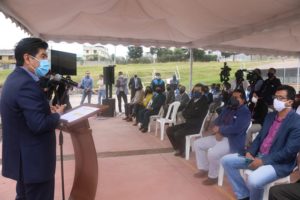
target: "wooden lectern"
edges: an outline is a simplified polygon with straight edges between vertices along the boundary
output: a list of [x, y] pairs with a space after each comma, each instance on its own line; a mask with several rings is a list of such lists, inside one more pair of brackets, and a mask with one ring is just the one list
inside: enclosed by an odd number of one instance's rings
[[85, 104], [82, 106], [76, 107], [67, 113], [61, 116], [61, 120], [62, 124], [61, 127], [64, 132], [70, 133], [74, 150], [75, 162], [75, 172], [73, 184], [72, 189], [68, 200], [94, 200], [96, 195], [98, 180], [98, 168], [97, 155], [92, 135], [92, 131], [89, 125], [88, 118], [97, 114], [98, 113], [103, 111], [109, 107], [107, 106], [98, 106], [89, 104]]

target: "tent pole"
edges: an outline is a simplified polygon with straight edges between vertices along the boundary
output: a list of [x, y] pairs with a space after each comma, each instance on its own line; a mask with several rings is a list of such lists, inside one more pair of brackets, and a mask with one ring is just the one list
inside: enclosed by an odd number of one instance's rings
[[193, 86], [192, 82], [193, 68], [193, 53], [192, 48], [189, 49], [190, 53], [190, 60], [189, 58], [190, 66], [189, 81], [189, 91], [191, 92]]
[[283, 78], [283, 82], [285, 85], [286, 81], [286, 66], [284, 65]]
[[300, 63], [300, 55], [298, 58], [297, 71], [297, 80], [296, 93], [300, 92], [299, 91], [299, 77]]

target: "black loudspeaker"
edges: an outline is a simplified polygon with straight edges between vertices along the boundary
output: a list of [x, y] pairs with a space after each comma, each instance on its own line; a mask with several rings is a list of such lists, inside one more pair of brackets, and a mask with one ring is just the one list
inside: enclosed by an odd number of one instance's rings
[[103, 105], [107, 105], [110, 107], [107, 110], [102, 113], [102, 116], [107, 117], [114, 117], [115, 115], [115, 99], [109, 98], [105, 98], [107, 99], [103, 99], [102, 103]]
[[114, 71], [115, 65], [111, 65], [103, 67], [103, 68], [104, 84], [110, 85], [114, 84], [115, 80], [114, 79]]

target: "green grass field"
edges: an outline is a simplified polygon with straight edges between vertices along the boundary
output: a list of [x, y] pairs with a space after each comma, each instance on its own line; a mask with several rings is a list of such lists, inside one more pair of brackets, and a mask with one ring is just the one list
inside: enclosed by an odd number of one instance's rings
[[[141, 77], [144, 83], [150, 82], [153, 70], [160, 72], [163, 79], [171, 78], [175, 71], [178, 65], [179, 72], [181, 77], [180, 83], [188, 87], [189, 81], [189, 62], [173, 62], [171, 63], [165, 63], [143, 64], [135, 64], [121, 65], [117, 65], [115, 69], [115, 76], [117, 76], [117, 72], [122, 71], [130, 77], [136, 74]], [[223, 63], [217, 62], [193, 62], [193, 84], [200, 82], [206, 84], [216, 83], [219, 82], [219, 78], [220, 68], [223, 67]], [[98, 75], [103, 73], [102, 67], [93, 66], [87, 67], [79, 66], [77, 70], [77, 76], [72, 76], [72, 79], [77, 82], [80, 82], [81, 78], [84, 76], [86, 71], [90, 71], [92, 77], [96, 80], [98, 79]], [[233, 77], [236, 70], [240, 68], [252, 68], [256, 66], [262, 65], [267, 62], [261, 61], [259, 62], [228, 62], [228, 66], [232, 68], [231, 73], [231, 77]], [[0, 84], [4, 83], [8, 75], [13, 70], [2, 70], [0, 73]]]

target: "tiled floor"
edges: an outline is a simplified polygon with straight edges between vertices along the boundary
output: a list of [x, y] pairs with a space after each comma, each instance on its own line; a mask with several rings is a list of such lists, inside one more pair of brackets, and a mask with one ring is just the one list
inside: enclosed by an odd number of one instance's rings
[[[98, 154], [99, 176], [99, 181], [96, 198], [98, 200], [163, 200], [231, 200], [235, 199], [230, 187], [225, 178], [223, 187], [213, 186], [204, 186], [201, 179], [194, 178], [193, 175], [197, 170], [195, 166], [194, 153], [188, 162], [182, 158], [175, 157], [171, 151], [171, 146], [167, 138], [163, 142], [152, 133], [143, 134], [135, 127], [129, 123], [122, 120], [121, 117], [102, 119], [101, 121], [93, 117], [89, 119], [93, 133], [93, 137]], [[69, 134], [64, 134], [64, 153], [66, 157], [64, 162], [65, 172], [65, 186], [67, 195], [70, 193], [73, 181], [74, 171], [73, 149]], [[15, 182], [0, 176], [0, 200], [9, 200], [14, 199], [15, 193]], [[55, 196], [55, 200], [61, 200], [61, 195], [60, 162], [57, 162]], [[0, 147], [0, 156], [2, 151]]]

